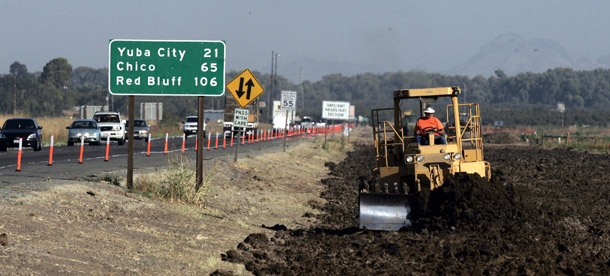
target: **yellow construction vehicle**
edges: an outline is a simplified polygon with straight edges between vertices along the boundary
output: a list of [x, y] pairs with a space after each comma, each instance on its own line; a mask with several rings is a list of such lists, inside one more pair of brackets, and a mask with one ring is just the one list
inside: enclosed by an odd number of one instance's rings
[[[460, 87], [441, 87], [437, 88], [409, 89], [397, 90], [393, 92], [394, 108], [373, 109], [371, 114], [375, 144], [377, 167], [374, 172], [379, 174], [379, 180], [368, 184], [362, 183], [360, 188], [359, 205], [359, 228], [364, 229], [392, 231], [411, 226], [410, 214], [412, 197], [425, 190], [432, 190], [443, 185], [446, 177], [458, 173], [478, 174], [490, 180], [491, 174], [490, 164], [483, 160], [483, 142], [481, 134], [481, 122], [479, 104], [458, 104], [458, 97], [461, 92]], [[408, 123], [403, 116], [408, 114], [401, 113], [401, 106], [411, 107], [419, 103], [420, 115], [424, 116], [424, 110], [432, 103], [443, 101], [443, 97], [447, 103], [446, 107], [445, 144], [435, 144], [434, 132], [428, 131], [428, 145], [420, 145], [417, 141], [413, 125]]]

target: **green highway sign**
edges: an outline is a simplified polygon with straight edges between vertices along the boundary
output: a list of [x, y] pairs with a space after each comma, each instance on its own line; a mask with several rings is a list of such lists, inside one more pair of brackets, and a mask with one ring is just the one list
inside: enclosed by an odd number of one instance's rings
[[223, 41], [189, 41], [134, 40], [114, 39], [109, 42], [109, 91], [113, 95], [167, 96], [223, 96], [225, 87], [225, 72], [226, 46]]

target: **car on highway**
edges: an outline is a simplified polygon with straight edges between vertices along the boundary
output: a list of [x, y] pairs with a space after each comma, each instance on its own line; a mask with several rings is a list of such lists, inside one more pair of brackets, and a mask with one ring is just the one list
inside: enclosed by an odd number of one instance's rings
[[31, 118], [12, 118], [5, 121], [0, 131], [0, 151], [6, 151], [8, 147], [19, 147], [19, 139], [22, 138], [22, 147], [30, 146], [36, 151], [40, 151], [42, 148], [42, 126], [39, 126], [35, 119]]
[[[150, 127], [144, 119], [135, 119], [134, 122], [134, 139], [147, 139], [150, 131]], [[127, 139], [128, 137], [129, 123], [130, 123], [128, 119], [125, 124], [125, 135]]]
[[[197, 127], [198, 120], [198, 116], [187, 116], [186, 121], [183, 121], [183, 131], [186, 137], [190, 136], [188, 135], [196, 134], [198, 126]], [[206, 134], [206, 122], [203, 122], [203, 136], [207, 135]]]
[[307, 129], [315, 126], [315, 122], [313, 121], [311, 117], [307, 116], [303, 116], [302, 121], [301, 119], [300, 124], [301, 128], [303, 128]]
[[74, 121], [69, 126], [65, 128], [68, 129], [68, 140], [67, 142], [68, 146], [72, 146], [76, 143], [81, 143], [81, 137], [84, 137], [84, 142], [93, 145], [99, 145], [101, 141], [101, 131], [96, 121], [91, 119], [78, 119]]

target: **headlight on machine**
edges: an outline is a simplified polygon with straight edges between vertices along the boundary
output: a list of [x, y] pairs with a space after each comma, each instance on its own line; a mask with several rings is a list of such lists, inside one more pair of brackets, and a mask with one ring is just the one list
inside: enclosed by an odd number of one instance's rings
[[423, 162], [424, 158], [422, 155], [418, 155], [416, 158], [416, 161], [419, 162]]
[[458, 160], [462, 158], [460, 157], [462, 157], [460, 153], [456, 153], [454, 156], [455, 159]]
[[444, 155], [444, 159], [447, 160], [451, 160], [451, 153], [447, 153]]
[[414, 159], [413, 156], [406, 156], [405, 160], [407, 164], [408, 163], [413, 163]]

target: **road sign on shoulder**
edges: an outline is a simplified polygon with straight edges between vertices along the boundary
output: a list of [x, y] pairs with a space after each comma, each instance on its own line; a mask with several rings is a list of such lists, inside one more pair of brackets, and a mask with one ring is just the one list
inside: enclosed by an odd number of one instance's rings
[[322, 119], [339, 120], [349, 120], [349, 109], [351, 103], [347, 102], [324, 101], [323, 100], [322, 113]]
[[227, 83], [226, 88], [233, 96], [242, 108], [246, 106], [264, 92], [264, 88], [258, 82], [249, 69], [245, 69], [243, 72], [238, 75], [231, 81]]
[[223, 41], [184, 41], [138, 40], [114, 39], [109, 42], [109, 92], [116, 95], [169, 96], [224, 96], [226, 45]]
[[281, 91], [281, 99], [280, 110], [291, 111], [295, 111], [296, 109], [297, 92], [295, 91]]
[[238, 127], [245, 128], [248, 126], [249, 110], [248, 109], [244, 109], [236, 108], [234, 112], [234, 119], [233, 124], [234, 122], [234, 127]]

